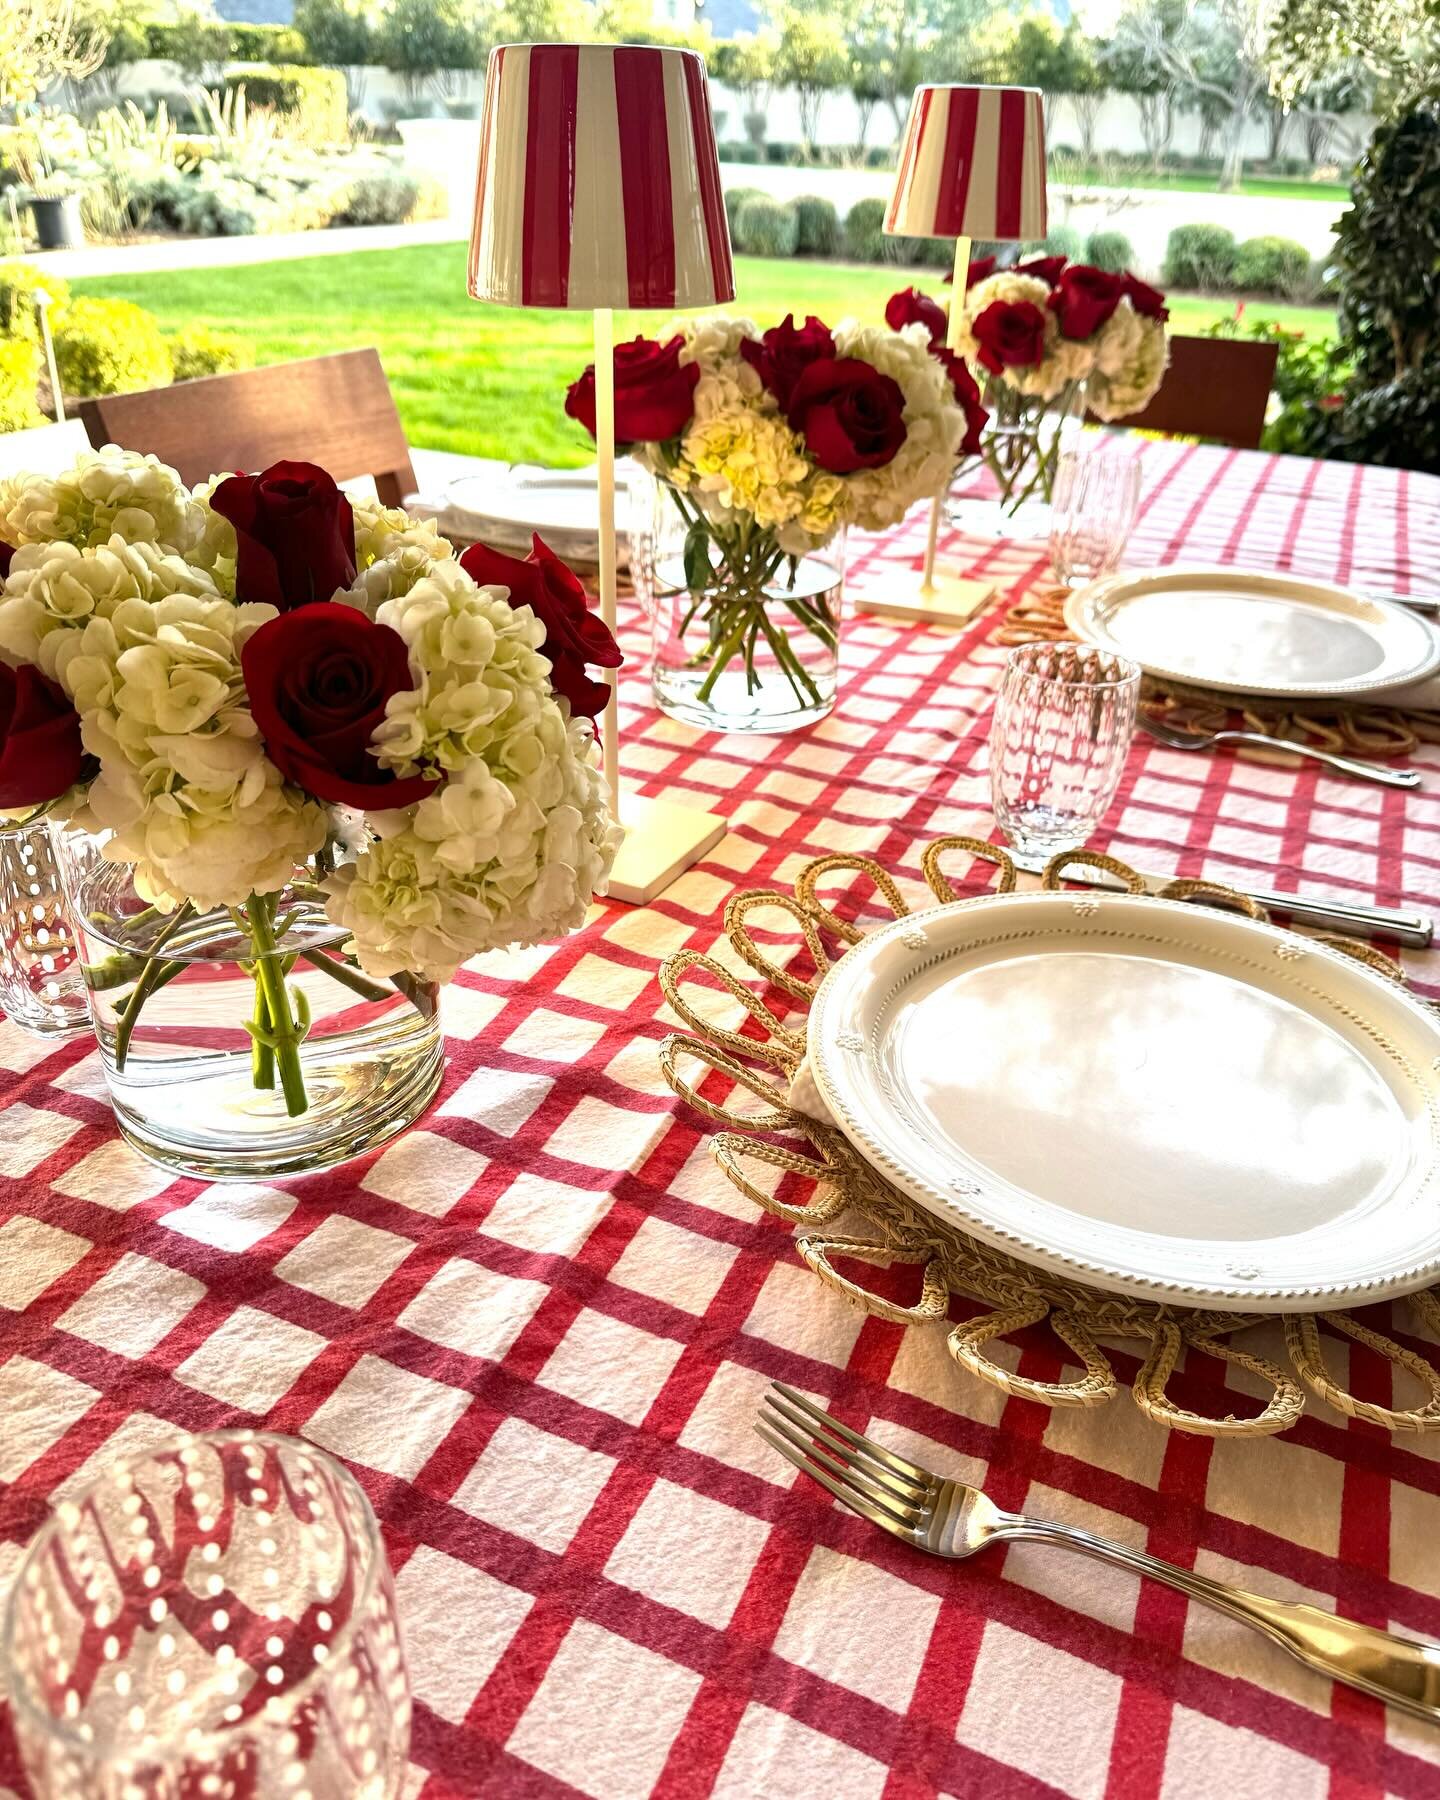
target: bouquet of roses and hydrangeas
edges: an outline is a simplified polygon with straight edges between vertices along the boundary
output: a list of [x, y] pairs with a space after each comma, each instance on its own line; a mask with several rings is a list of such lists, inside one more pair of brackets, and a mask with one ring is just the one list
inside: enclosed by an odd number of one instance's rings
[[[833, 328], [811, 315], [798, 327], [792, 315], [765, 332], [746, 317], [682, 317], [654, 340], [638, 338], [615, 349], [615, 436], [667, 487], [686, 525], [685, 574], [705, 641], [693, 660], [708, 670], [702, 701], [721, 672], [739, 656], [753, 684], [756, 647], [763, 637], [801, 699], [815, 699], [813, 683], [773, 618], [774, 603], [832, 646], [838, 625], [823, 607], [788, 593], [800, 558], [826, 545], [847, 523], [877, 530], [897, 522], [914, 502], [943, 488], [958, 454], [975, 446], [984, 415], [971, 374], [918, 326], [898, 330], [846, 321]], [[595, 435], [594, 365], [569, 390], [565, 411]]]
[[[537, 540], [529, 562], [454, 550], [432, 527], [377, 504], [353, 503], [313, 464], [278, 463], [258, 476], [220, 476], [192, 491], [156, 459], [106, 447], [59, 477], [18, 476], [0, 484], [0, 809], [34, 812], [105, 834], [104, 859], [131, 868], [136, 894], [175, 921], [226, 908], [254, 943], [258, 1026], [294, 1079], [304, 1020], [275, 968], [281, 892], [307, 888], [349, 943], [322, 964], [343, 979], [408, 973], [442, 982], [477, 951], [549, 938], [577, 927], [618, 846], [592, 750], [593, 717], [610, 691], [587, 676], [586, 662], [616, 667], [621, 656], [572, 573]], [[158, 977], [152, 968], [137, 980], [136, 1007]]]
[[[1060, 438], [1042, 443], [1038, 424], [1047, 410], [1061, 419], [1084, 409], [1106, 422], [1140, 412], [1158, 390], [1168, 362], [1165, 296], [1136, 277], [1071, 263], [1059, 255], [1037, 258], [1000, 271], [991, 257], [973, 262], [955, 340], [958, 353], [980, 376], [994, 425], [979, 451], [998, 479], [1005, 503], [1013, 508], [1037, 493], [1050, 498]], [[931, 326], [943, 340], [949, 317], [937, 302], [913, 295], [935, 314]], [[894, 318], [919, 316], [903, 294], [891, 300]]]

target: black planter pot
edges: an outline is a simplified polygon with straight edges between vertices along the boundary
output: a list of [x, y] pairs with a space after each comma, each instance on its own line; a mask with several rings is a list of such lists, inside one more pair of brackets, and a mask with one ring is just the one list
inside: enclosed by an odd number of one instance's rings
[[85, 241], [80, 196], [72, 194], [58, 197], [32, 199], [30, 203], [39, 245], [42, 250], [83, 248]]

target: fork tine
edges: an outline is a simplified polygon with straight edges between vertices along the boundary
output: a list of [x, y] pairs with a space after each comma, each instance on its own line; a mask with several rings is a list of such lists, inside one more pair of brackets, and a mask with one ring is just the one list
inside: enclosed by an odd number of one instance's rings
[[762, 1411], [761, 1416], [770, 1427], [794, 1446], [829, 1470], [836, 1478], [857, 1489], [869, 1501], [889, 1514], [901, 1525], [912, 1528], [923, 1514], [919, 1502], [900, 1497], [883, 1487], [842, 1449], [838, 1455], [832, 1446], [813, 1439], [813, 1433], [802, 1422], [798, 1427], [782, 1413], [771, 1398], [769, 1412]]
[[763, 1397], [766, 1404], [844, 1467], [860, 1475], [887, 1497], [908, 1507], [920, 1507], [928, 1492], [906, 1477], [897, 1477], [880, 1464], [832, 1434], [772, 1390]]
[[892, 1534], [909, 1540], [909, 1535], [904, 1528], [853, 1490], [836, 1481], [808, 1457], [795, 1449], [768, 1426], [764, 1419], [756, 1418], [754, 1428], [760, 1436], [800, 1471], [814, 1479], [851, 1511]]
[[937, 1478], [932, 1472], [901, 1457], [847, 1426], [811, 1401], [804, 1394], [775, 1379], [771, 1386], [792, 1404], [835, 1436], [894, 1474], [907, 1478], [917, 1485], [928, 1488]]

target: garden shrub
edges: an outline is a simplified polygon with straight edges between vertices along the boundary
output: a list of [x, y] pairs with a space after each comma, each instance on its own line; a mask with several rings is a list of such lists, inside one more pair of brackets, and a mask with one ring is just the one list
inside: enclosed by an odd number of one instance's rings
[[244, 23], [232, 20], [229, 24], [229, 55], [236, 60], [256, 64], [297, 65], [307, 64], [312, 61], [304, 35], [293, 26]]
[[841, 229], [837, 209], [828, 199], [814, 196], [796, 197], [793, 204], [797, 220], [797, 248], [801, 253], [828, 257], [836, 254], [841, 244]]
[[70, 302], [59, 320], [56, 333], [56, 360], [64, 392], [83, 397], [168, 385], [172, 377], [172, 356], [153, 315], [131, 302], [81, 297]]
[[204, 326], [195, 326], [181, 332], [169, 340], [174, 380], [180, 382], [243, 370], [254, 366], [254, 353], [245, 339]]
[[400, 166], [362, 175], [345, 187], [329, 220], [331, 226], [357, 226], [399, 223], [447, 216], [450, 196], [442, 184]]
[[53, 331], [70, 300], [69, 284], [60, 277], [40, 270], [32, 265], [21, 263], [0, 263], [0, 337], [23, 340], [38, 345], [40, 337], [35, 300], [36, 290], [43, 289], [52, 298], [51, 322]]
[[47, 421], [37, 406], [36, 393], [40, 370], [40, 353], [36, 345], [27, 339], [0, 340], [0, 433], [44, 425]]
[[1084, 257], [1086, 264], [1110, 273], [1126, 273], [1134, 262], [1134, 247], [1124, 233], [1114, 230], [1099, 230], [1089, 235], [1084, 248]]
[[1311, 261], [1308, 251], [1301, 243], [1276, 236], [1262, 236], [1244, 240], [1237, 249], [1233, 272], [1233, 283], [1239, 289], [1290, 298], [1303, 291], [1309, 282]]
[[1232, 286], [1237, 252], [1236, 241], [1232, 232], [1218, 225], [1197, 223], [1178, 226], [1168, 236], [1163, 278], [1172, 287], [1205, 291], [1222, 291]]
[[737, 249], [743, 253], [764, 256], [789, 256], [795, 253], [798, 237], [798, 217], [793, 205], [776, 201], [766, 195], [757, 195], [745, 201], [740, 208], [735, 222], [734, 235]]
[[878, 198], [865, 198], [856, 202], [846, 214], [844, 232], [846, 253], [853, 260], [863, 262], [880, 262], [887, 259], [886, 241], [882, 230], [886, 209], [886, 201]]
[[1060, 255], [1071, 261], [1078, 260], [1082, 253], [1082, 240], [1078, 229], [1066, 224], [1060, 224], [1051, 228], [1042, 245], [1042, 252], [1046, 255]]
[[270, 107], [281, 117], [296, 122], [313, 141], [345, 142], [348, 129], [348, 102], [344, 76], [340, 70], [292, 65], [233, 67], [225, 75], [226, 91], [244, 88], [247, 108]]
[[762, 153], [756, 145], [748, 143], [732, 142], [720, 147], [719, 158], [722, 163], [751, 165], [759, 163], [762, 159]]
[[735, 221], [742, 206], [750, 199], [763, 196], [760, 189], [742, 185], [725, 190], [722, 200], [733, 237]]

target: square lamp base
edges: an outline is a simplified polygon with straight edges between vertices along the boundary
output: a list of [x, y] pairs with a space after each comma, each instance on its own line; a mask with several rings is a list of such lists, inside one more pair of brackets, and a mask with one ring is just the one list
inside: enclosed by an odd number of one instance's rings
[[857, 597], [855, 603], [857, 611], [874, 616], [944, 626], [956, 626], [966, 623], [996, 595], [997, 587], [993, 581], [960, 578], [936, 573], [929, 589], [924, 588], [922, 576], [917, 571], [909, 587], [900, 581]]
[[625, 838], [615, 862], [608, 885], [608, 898], [635, 905], [646, 905], [714, 847], [727, 830], [727, 821], [718, 815], [657, 798], [625, 794], [624, 799]]

